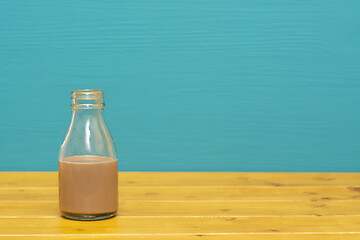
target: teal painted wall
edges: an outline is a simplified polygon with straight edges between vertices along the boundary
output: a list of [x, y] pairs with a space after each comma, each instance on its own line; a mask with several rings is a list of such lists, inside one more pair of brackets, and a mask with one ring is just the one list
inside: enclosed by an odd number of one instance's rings
[[121, 170], [144, 171], [360, 171], [360, 1], [354, 0], [262, 0], [180, 0], [176, 1], [154, 0], [63, 1], [47, 0], [1, 0], [0, 5], [0, 85], [1, 107], [0, 130], [0, 171], [27, 170], [56, 170], [58, 149], [62, 142], [70, 122], [69, 94], [71, 90], [86, 88], [98, 88], [106, 91], [106, 117], [117, 145]]

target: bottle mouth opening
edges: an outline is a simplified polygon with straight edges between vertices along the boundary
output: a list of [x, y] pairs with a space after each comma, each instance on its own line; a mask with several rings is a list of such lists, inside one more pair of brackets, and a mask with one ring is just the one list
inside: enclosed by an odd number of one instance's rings
[[71, 98], [74, 99], [100, 99], [104, 97], [104, 93], [102, 90], [92, 89], [83, 89], [79, 90], [76, 90], [71, 92]]
[[75, 109], [92, 108], [100, 108], [105, 106], [104, 99], [104, 93], [102, 90], [92, 89], [83, 89], [79, 90], [76, 90], [71, 92], [71, 107]]

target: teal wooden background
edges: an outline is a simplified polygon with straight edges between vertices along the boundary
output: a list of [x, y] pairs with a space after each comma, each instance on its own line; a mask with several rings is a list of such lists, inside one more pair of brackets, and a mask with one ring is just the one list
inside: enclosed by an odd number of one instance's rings
[[58, 149], [66, 133], [70, 120], [69, 94], [71, 90], [86, 88], [98, 88], [106, 91], [106, 117], [118, 148], [120, 170], [153, 171], [360, 171], [360, 1], [354, 0], [245, 0], [136, 0], [108, 1], [2, 0], [0, 4], [0, 85], [1, 107], [0, 130], [0, 170], [56, 170]]

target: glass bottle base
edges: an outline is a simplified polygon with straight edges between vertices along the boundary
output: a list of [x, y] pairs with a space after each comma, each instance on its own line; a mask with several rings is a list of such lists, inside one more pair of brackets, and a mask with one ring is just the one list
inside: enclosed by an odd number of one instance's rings
[[91, 221], [107, 219], [116, 216], [117, 212], [116, 211], [114, 212], [105, 213], [95, 214], [81, 214], [77, 213], [61, 212], [62, 217], [74, 220], [87, 221]]

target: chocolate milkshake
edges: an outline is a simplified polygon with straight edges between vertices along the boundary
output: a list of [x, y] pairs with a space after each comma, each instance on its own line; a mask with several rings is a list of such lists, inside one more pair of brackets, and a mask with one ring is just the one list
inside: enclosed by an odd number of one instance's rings
[[117, 186], [118, 182], [117, 153], [114, 141], [105, 120], [104, 111], [105, 104], [103, 91], [95, 89], [84, 89], [71, 91], [71, 99], [72, 117], [68, 132], [59, 150], [59, 191], [60, 213], [63, 217], [75, 220], [101, 220], [115, 216], [117, 211], [118, 190]]
[[73, 216], [74, 219], [82, 218], [83, 219], [90, 218], [88, 219], [95, 218], [100, 219], [102, 215], [107, 216], [111, 214], [115, 215], [117, 211], [118, 199], [118, 190], [117, 186], [118, 182], [118, 176], [117, 159], [108, 157], [94, 156], [75, 156], [59, 159], [59, 190], [60, 210], [69, 217]]

